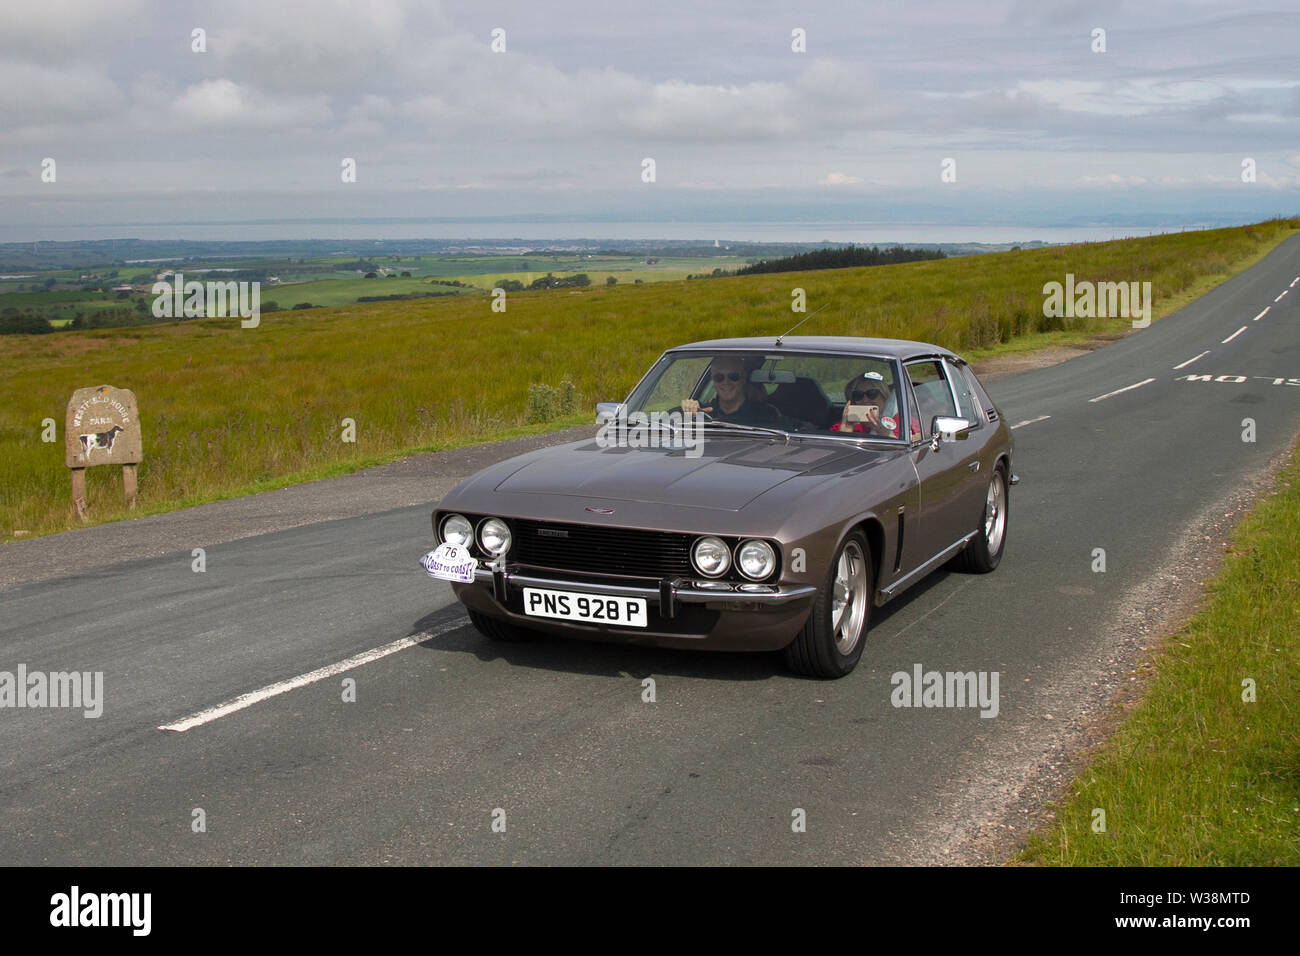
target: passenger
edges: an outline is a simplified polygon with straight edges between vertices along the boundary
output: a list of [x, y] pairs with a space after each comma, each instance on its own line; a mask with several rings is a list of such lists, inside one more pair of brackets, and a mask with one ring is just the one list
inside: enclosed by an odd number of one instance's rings
[[710, 370], [716, 397], [713, 405], [702, 407], [697, 399], [688, 398], [681, 402], [682, 411], [690, 415], [700, 410], [706, 413], [714, 420], [739, 424], [774, 426], [780, 421], [780, 413], [767, 402], [766, 394], [761, 387], [749, 382], [750, 369], [741, 358], [734, 356], [720, 356], [711, 363]]
[[[841, 421], [830, 426], [833, 432], [860, 433], [877, 437], [898, 438], [898, 408], [891, 409], [892, 416], [883, 413], [890, 398], [891, 390], [879, 372], [865, 372], [845, 385], [845, 405]], [[864, 408], [865, 420], [849, 422], [850, 407]]]

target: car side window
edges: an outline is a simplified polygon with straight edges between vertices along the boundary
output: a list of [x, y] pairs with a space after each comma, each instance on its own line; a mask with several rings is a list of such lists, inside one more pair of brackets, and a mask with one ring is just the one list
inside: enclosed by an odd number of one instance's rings
[[955, 417], [956, 413], [952, 393], [940, 362], [933, 360], [912, 363], [907, 366], [908, 376], [913, 386], [924, 436], [928, 439], [934, 417], [939, 416]]
[[928, 425], [922, 422], [915, 396], [911, 387], [906, 385], [906, 390], [910, 420], [910, 441], [920, 440], [923, 435], [928, 438]]
[[997, 420], [998, 414], [994, 405], [988, 394], [969, 366], [966, 366], [962, 369], [969, 384], [977, 405], [982, 408], [984, 420], [992, 422]]
[[952, 382], [957, 398], [958, 417], [962, 418], [971, 423], [973, 427], [978, 427], [982, 421], [982, 414], [978, 400], [975, 396], [964, 369], [949, 361], [945, 361], [945, 367]]

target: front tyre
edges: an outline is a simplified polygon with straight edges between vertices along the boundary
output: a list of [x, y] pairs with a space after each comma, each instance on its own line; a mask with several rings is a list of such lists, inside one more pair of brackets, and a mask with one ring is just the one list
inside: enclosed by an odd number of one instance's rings
[[851, 673], [861, 656], [869, 623], [873, 575], [869, 548], [861, 532], [853, 531], [840, 545], [807, 621], [796, 638], [783, 652], [786, 665], [798, 674], [826, 679], [838, 678]]
[[984, 510], [979, 531], [959, 556], [958, 566], [961, 570], [973, 573], [987, 573], [993, 571], [999, 564], [1005, 547], [1009, 510], [1008, 484], [1003, 466], [998, 466], [994, 471], [986, 496]]

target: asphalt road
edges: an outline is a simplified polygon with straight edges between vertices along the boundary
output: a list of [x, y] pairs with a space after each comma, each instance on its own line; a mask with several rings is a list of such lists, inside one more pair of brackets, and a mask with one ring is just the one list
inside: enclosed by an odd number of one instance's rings
[[[105, 563], [0, 590], [0, 670], [103, 672], [102, 716], [68, 708], [0, 708], [0, 859], [10, 864], [606, 864], [826, 864], [977, 860], [1062, 773], [1065, 759], [1215, 550], [1217, 529], [1300, 429], [1300, 237], [1175, 315], [1082, 358], [992, 384], [988, 389], [1016, 428], [1018, 487], [1012, 489], [1007, 556], [992, 576], [940, 572], [875, 614], [862, 665], [845, 680], [824, 683], [792, 677], [770, 656], [702, 654], [561, 641], [501, 646], [478, 636], [445, 585], [425, 577], [416, 560], [431, 545], [427, 504], [212, 543], [197, 539], [159, 556]], [[998, 715], [983, 718], [978, 708], [898, 708], [891, 705], [892, 673], [925, 670], [998, 672]], [[206, 571], [192, 571], [193, 547], [206, 548]], [[210, 710], [265, 689], [238, 709]], [[1254, 419], [1254, 442], [1243, 441], [1243, 418]], [[645, 678], [654, 679], [655, 701], [643, 700]], [[1097, 548], [1105, 550], [1106, 571], [1094, 571]]]

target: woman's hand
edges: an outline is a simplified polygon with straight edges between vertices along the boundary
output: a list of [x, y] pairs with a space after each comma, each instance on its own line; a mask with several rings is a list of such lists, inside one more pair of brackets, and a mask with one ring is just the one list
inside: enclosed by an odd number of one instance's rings
[[[842, 413], [841, 432], [852, 432], [857, 430], [857, 426], [861, 425], [863, 431], [870, 431], [879, 433], [888, 431], [881, 426], [881, 415], [880, 406], [876, 405], [865, 406], [861, 405], [846, 404]], [[851, 421], [849, 417], [850, 408], [858, 410], [862, 416]]]

